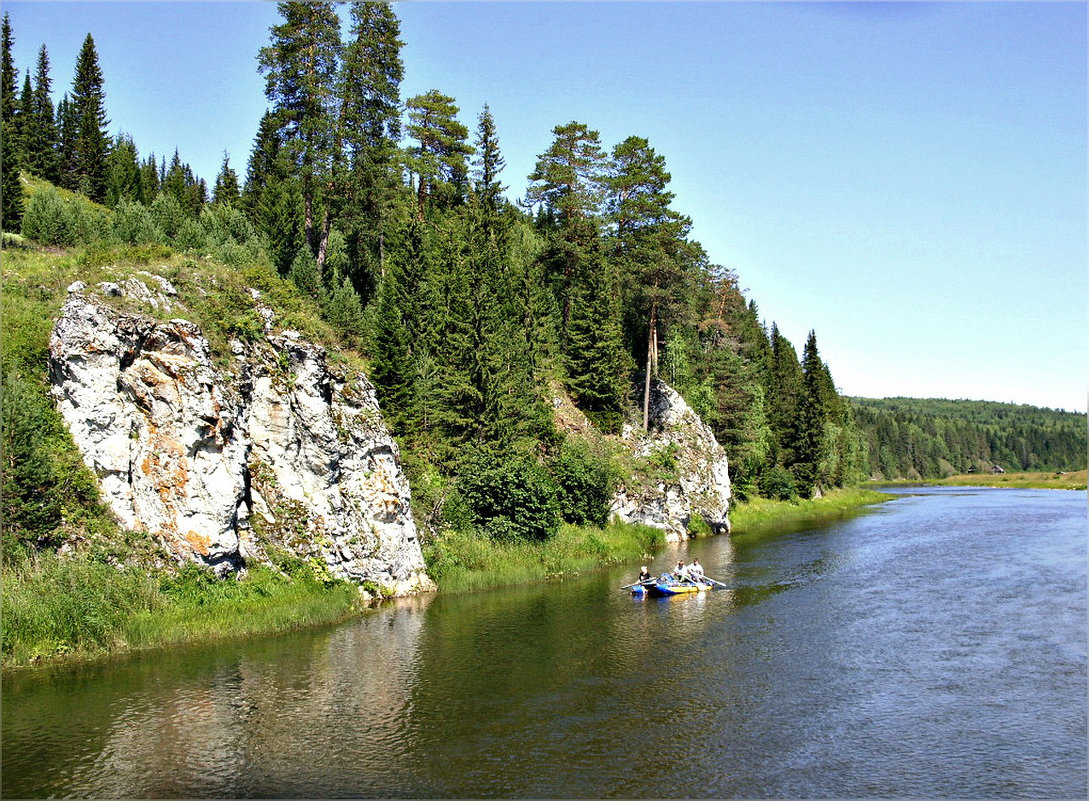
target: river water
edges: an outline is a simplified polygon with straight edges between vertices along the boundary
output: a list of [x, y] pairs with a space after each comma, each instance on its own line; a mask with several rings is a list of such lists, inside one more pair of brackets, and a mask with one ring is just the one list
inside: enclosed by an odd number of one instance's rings
[[652, 571], [693, 555], [731, 588], [685, 598], [635, 600], [617, 588], [633, 579], [637, 565], [541, 586], [393, 602], [337, 627], [212, 647], [149, 655], [98, 666], [5, 676], [3, 687], [2, 796], [157, 797], [930, 797], [1085, 798], [1087, 794], [1087, 504], [1084, 492], [940, 488], [901, 491], [897, 499], [839, 521], [762, 535], [702, 539], [657, 555]]

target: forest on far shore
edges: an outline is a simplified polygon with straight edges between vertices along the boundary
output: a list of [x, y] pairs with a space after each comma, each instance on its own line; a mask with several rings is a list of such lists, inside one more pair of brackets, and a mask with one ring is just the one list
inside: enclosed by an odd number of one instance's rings
[[1017, 404], [986, 401], [903, 398], [870, 399], [853, 397], [848, 399], [856, 422], [866, 438], [872, 474], [879, 479], [898, 479], [942, 478], [949, 475], [991, 471], [997, 468], [1008, 471], [1078, 470], [1087, 468], [1087, 418], [1085, 414]]

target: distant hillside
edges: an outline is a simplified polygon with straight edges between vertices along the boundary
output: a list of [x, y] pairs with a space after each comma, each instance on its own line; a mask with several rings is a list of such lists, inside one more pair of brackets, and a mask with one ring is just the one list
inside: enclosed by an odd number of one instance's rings
[[1072, 470], [1085, 468], [1087, 459], [1087, 415], [1024, 405], [983, 401], [904, 398], [848, 398], [856, 422], [868, 442], [872, 475], [881, 478], [935, 478], [967, 472], [989, 472], [997, 466], [1008, 471]]

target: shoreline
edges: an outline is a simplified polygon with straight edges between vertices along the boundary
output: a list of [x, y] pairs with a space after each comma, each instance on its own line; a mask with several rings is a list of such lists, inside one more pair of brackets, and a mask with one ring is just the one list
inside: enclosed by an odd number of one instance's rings
[[1087, 490], [1087, 470], [1078, 471], [1050, 471], [962, 474], [939, 479], [922, 479], [916, 480], [902, 479], [871, 482], [866, 485], [877, 488], [886, 487], [927, 486], [963, 486], [997, 488]]
[[[105, 662], [163, 649], [280, 633], [341, 623], [367, 610], [341, 582], [330, 586], [304, 576], [279, 577], [266, 570], [254, 570], [254, 578], [226, 584], [208, 584], [196, 578], [165, 584], [140, 571], [120, 572], [81, 557], [60, 560], [53, 556], [43, 556], [32, 566], [17, 570], [5, 565], [5, 611], [12, 602], [34, 603], [27, 597], [58, 599], [69, 593], [68, 609], [78, 604], [82, 614], [99, 619], [99, 628], [92, 632], [80, 627], [58, 637], [51, 620], [40, 619], [28, 632], [51, 630], [51, 636], [17, 636], [9, 642], [13, 630], [5, 625], [4, 674]], [[657, 529], [613, 523], [603, 528], [567, 526], [548, 543], [501, 543], [445, 536], [430, 545], [428, 569], [442, 593], [474, 592], [521, 584], [555, 581], [629, 561], [635, 563], [665, 548], [664, 535]], [[749, 500], [731, 508], [732, 534], [715, 536], [745, 536], [780, 530], [799, 524], [848, 516], [867, 506], [895, 497], [866, 488], [837, 489], [818, 499], [793, 501]], [[63, 607], [27, 607], [40, 616], [62, 616]], [[114, 615], [102, 620], [110, 607]]]

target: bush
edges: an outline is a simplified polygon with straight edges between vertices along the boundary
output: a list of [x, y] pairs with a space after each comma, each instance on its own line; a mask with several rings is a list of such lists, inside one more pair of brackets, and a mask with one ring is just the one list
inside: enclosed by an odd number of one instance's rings
[[165, 236], [155, 220], [150, 208], [142, 204], [123, 199], [115, 206], [112, 226], [114, 237], [121, 243], [131, 245], [160, 244], [165, 241]]
[[558, 531], [561, 521], [556, 486], [549, 475], [537, 465], [527, 461], [512, 461], [491, 465], [481, 457], [471, 458], [463, 468], [446, 509], [446, 517], [457, 529], [476, 528], [495, 540], [546, 540]]
[[606, 523], [614, 479], [608, 461], [592, 454], [585, 441], [568, 439], [564, 442], [559, 451], [548, 464], [548, 469], [558, 488], [557, 496], [563, 518], [566, 522], [578, 525], [591, 525], [602, 526]]
[[188, 216], [174, 196], [161, 194], [155, 198], [150, 207], [153, 218], [156, 224], [166, 237], [172, 241], [175, 240], [184, 222], [188, 221]]
[[778, 500], [791, 500], [797, 496], [794, 478], [790, 472], [780, 465], [775, 465], [762, 474], [759, 484], [761, 493], [767, 498]]
[[95, 207], [87, 201], [74, 196], [65, 198], [53, 187], [47, 186], [34, 194], [26, 205], [21, 228], [22, 235], [43, 245], [56, 246], [69, 246], [82, 244], [101, 238], [103, 230], [108, 230], [108, 219], [106, 210]]

